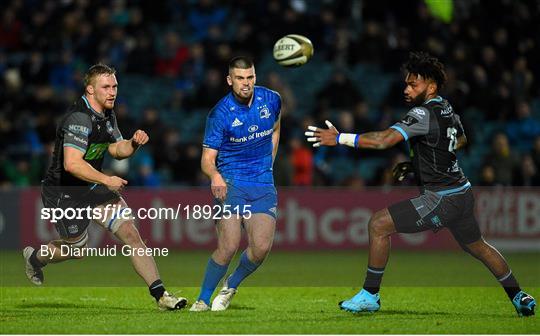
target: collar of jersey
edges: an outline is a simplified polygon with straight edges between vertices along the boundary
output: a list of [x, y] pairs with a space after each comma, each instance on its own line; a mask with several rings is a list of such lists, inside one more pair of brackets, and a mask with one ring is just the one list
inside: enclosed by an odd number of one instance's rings
[[443, 98], [441, 96], [437, 96], [437, 97], [430, 99], [424, 102], [424, 104], [427, 104], [433, 101], [440, 102], [441, 102]]
[[257, 96], [256, 93], [256, 88], [255, 86], [253, 94], [253, 98], [251, 106], [246, 105], [239, 102], [238, 101], [232, 92], [229, 93], [230, 99], [228, 100], [232, 103], [231, 104], [237, 107], [249, 110], [252, 106], [253, 107], [256, 101]]
[[107, 115], [106, 110], [102, 113], [99, 113], [92, 108], [87, 99], [83, 94], [81, 97], [85, 103], [88, 109], [89, 109], [97, 116], [101, 118], [106, 118]]

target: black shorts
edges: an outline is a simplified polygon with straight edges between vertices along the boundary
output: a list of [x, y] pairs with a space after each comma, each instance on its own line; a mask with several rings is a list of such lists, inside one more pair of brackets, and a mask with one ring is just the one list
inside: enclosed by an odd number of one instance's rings
[[[112, 201], [120, 199], [120, 194], [108, 190], [105, 186], [99, 185], [92, 189], [76, 187], [67, 187], [49, 186], [43, 185], [41, 193], [43, 204], [45, 208], [60, 208], [64, 210], [69, 208], [74, 209], [85, 209], [89, 206], [93, 208], [99, 205]], [[90, 219], [85, 214], [82, 219], [78, 218], [68, 219], [64, 218], [60, 219], [53, 223], [60, 236], [64, 239], [69, 239], [79, 237], [85, 233], [90, 223]]]
[[457, 192], [445, 194], [441, 192], [426, 191], [418, 197], [391, 205], [388, 209], [391, 216], [394, 222], [397, 232], [402, 233], [412, 233], [430, 230], [436, 232], [444, 227], [448, 228], [459, 244], [464, 245], [477, 241], [481, 238], [481, 234], [478, 223], [474, 215], [474, 196], [470, 187], [468, 187]]

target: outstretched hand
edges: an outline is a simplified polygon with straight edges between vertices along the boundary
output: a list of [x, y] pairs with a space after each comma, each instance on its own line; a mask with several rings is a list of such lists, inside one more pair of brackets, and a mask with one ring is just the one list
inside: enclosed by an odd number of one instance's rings
[[336, 146], [337, 144], [336, 138], [339, 133], [337, 129], [333, 125], [329, 120], [325, 120], [326, 126], [327, 124], [328, 129], [319, 128], [314, 126], [308, 126], [308, 131], [305, 132], [305, 136], [307, 137], [307, 141], [313, 143], [313, 147], [318, 147], [322, 145], [325, 146]]

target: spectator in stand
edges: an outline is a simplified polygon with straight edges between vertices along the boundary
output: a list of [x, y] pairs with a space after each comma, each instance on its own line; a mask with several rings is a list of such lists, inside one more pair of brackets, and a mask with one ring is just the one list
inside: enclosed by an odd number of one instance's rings
[[530, 155], [524, 155], [522, 158], [521, 163], [519, 167], [515, 172], [514, 185], [519, 186], [540, 186], [540, 173], [537, 167], [536, 167], [532, 158]]
[[228, 92], [226, 87], [223, 83], [222, 76], [223, 71], [219, 71], [218, 69], [214, 68], [210, 68], [206, 73], [205, 80], [199, 87], [196, 92], [194, 96], [192, 96], [188, 105], [192, 108], [202, 108], [209, 109], [213, 107], [216, 103], [218, 101]]
[[536, 137], [540, 136], [540, 121], [532, 117], [531, 114], [530, 104], [525, 101], [519, 101], [516, 105], [516, 110], [517, 120], [511, 122], [507, 125], [506, 132], [511, 143], [523, 152], [530, 151], [533, 145], [533, 142]]
[[336, 70], [331, 79], [316, 95], [318, 100], [325, 100], [330, 108], [348, 108], [354, 105], [360, 99], [360, 95], [357, 89], [350, 79], [348, 78], [343, 70]]
[[146, 32], [140, 32], [134, 42], [135, 44], [134, 48], [128, 53], [127, 58], [127, 65], [126, 70], [131, 73], [143, 74], [148, 76], [153, 75], [155, 71], [156, 55], [152, 41], [152, 37]]
[[179, 34], [173, 31], [168, 31], [163, 38], [162, 47], [158, 55], [156, 63], [156, 74], [161, 76], [176, 77], [180, 75], [184, 65], [189, 60], [189, 49], [183, 42]]
[[[173, 178], [177, 181], [181, 181], [186, 184], [191, 186], [200, 185], [206, 185], [207, 181], [205, 176], [201, 173], [200, 166], [201, 155], [202, 153], [200, 143], [191, 143], [182, 146], [182, 150], [180, 160], [176, 166], [173, 174]], [[178, 169], [181, 165], [182, 169]]]
[[154, 163], [152, 157], [147, 153], [143, 151], [140, 151], [136, 160], [137, 170], [137, 174], [133, 180], [132, 184], [133, 186], [152, 187], [159, 187], [161, 184], [160, 176], [154, 171]]
[[480, 179], [479, 186], [487, 186], [491, 187], [496, 185], [495, 176], [495, 171], [494, 167], [488, 164], [485, 164], [481, 169]]
[[301, 129], [294, 114], [296, 110], [296, 98], [289, 84], [285, 81], [275, 72], [271, 72], [267, 75], [267, 79], [263, 85], [275, 91], [279, 92], [282, 101], [281, 110], [281, 124], [280, 141], [285, 144], [288, 144], [291, 138], [301, 134], [302, 127]]
[[227, 18], [227, 10], [222, 6], [217, 5], [215, 1], [211, 0], [202, 0], [197, 2], [188, 15], [188, 21], [193, 32], [192, 34], [195, 39], [198, 40], [204, 39], [208, 34], [209, 28], [213, 25], [220, 25], [226, 22]]
[[138, 129], [136, 121], [132, 118], [129, 109], [129, 107], [125, 101], [118, 99], [115, 108], [115, 113], [118, 126], [121, 134], [133, 134]]
[[502, 133], [497, 133], [493, 139], [491, 151], [486, 158], [484, 164], [493, 167], [495, 175], [493, 182], [497, 185], [503, 185], [508, 186], [512, 185], [512, 175], [517, 165], [517, 159], [510, 146], [506, 134]]
[[370, 117], [369, 110], [369, 104], [364, 101], [357, 101], [354, 106], [353, 112], [354, 122], [354, 130], [357, 132], [362, 133], [376, 129], [375, 125]]
[[152, 141], [149, 142], [147, 148], [149, 147], [151, 153], [155, 153], [160, 150], [161, 146], [163, 142], [163, 130], [165, 127], [163, 123], [160, 118], [158, 109], [154, 107], [147, 107], [143, 112], [143, 120], [137, 129], [144, 129]]
[[298, 186], [305, 186], [312, 185], [313, 181], [313, 153], [311, 149], [306, 147], [305, 142], [298, 138], [293, 138], [290, 143], [291, 145], [291, 162], [293, 170], [293, 185]]

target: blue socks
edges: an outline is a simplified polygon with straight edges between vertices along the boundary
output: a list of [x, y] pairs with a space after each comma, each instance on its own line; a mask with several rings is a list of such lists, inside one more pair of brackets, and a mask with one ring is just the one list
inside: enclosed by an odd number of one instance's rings
[[238, 266], [232, 275], [228, 278], [228, 287], [236, 289], [243, 280], [252, 273], [258, 268], [260, 264], [256, 264], [249, 260], [246, 250], [241, 255], [240, 261]]
[[201, 288], [201, 292], [198, 299], [204, 301], [208, 306], [210, 303], [210, 299], [213, 293], [219, 282], [227, 272], [228, 265], [220, 265], [215, 262], [211, 257], [208, 262], [203, 283]]
[[[201, 292], [198, 299], [203, 301], [208, 305], [210, 305], [210, 299], [219, 282], [227, 272], [228, 265], [218, 265], [211, 257], [208, 262], [203, 282], [201, 288]], [[235, 271], [228, 279], [228, 287], [236, 289], [243, 280], [257, 269], [261, 264], [256, 264], [249, 260], [249, 259], [245, 250], [241, 255], [239, 264]]]

